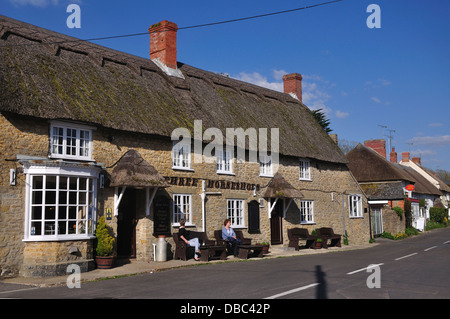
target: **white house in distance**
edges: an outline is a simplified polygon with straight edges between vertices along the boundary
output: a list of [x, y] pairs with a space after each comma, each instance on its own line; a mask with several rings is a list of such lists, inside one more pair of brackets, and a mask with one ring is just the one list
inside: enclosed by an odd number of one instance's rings
[[426, 179], [433, 185], [442, 192], [442, 196], [440, 197], [441, 201], [445, 208], [449, 209], [450, 197], [450, 187], [444, 182], [440, 179], [432, 172], [425, 168], [421, 164], [421, 157], [413, 157], [410, 159], [410, 152], [402, 152], [402, 159], [399, 164], [412, 168]]

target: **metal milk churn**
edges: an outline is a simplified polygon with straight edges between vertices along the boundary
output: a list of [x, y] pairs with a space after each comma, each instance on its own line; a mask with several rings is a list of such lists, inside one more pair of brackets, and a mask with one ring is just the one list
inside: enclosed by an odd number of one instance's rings
[[156, 261], [167, 261], [167, 243], [165, 240], [165, 236], [158, 236], [158, 241], [156, 245]]

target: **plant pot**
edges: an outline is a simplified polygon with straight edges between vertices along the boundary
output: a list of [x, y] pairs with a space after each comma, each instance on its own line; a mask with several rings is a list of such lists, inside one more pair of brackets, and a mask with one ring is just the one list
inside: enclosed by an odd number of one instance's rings
[[268, 254], [269, 252], [269, 245], [263, 245], [263, 249], [262, 250], [263, 254]]
[[99, 269], [108, 269], [113, 268], [114, 262], [114, 256], [96, 256], [95, 258], [98, 270]]
[[313, 246], [314, 249], [321, 249], [322, 247], [322, 242], [315, 242], [315, 244]]

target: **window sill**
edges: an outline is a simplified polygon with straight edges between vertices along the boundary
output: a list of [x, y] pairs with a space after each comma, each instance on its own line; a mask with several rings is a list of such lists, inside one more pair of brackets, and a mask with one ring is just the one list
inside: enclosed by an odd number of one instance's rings
[[74, 241], [91, 240], [96, 238], [95, 235], [74, 235], [56, 236], [49, 235], [45, 236], [31, 236], [22, 240], [24, 242], [39, 242], [70, 241]]
[[236, 174], [232, 172], [221, 171], [217, 171], [215, 172], [219, 175], [225, 175], [236, 176]]
[[194, 169], [190, 168], [176, 167], [172, 167], [173, 170], [181, 171], [194, 172]]

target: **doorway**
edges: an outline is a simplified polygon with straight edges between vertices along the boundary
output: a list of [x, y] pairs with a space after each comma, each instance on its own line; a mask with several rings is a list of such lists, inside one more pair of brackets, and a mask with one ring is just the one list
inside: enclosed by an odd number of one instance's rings
[[283, 229], [282, 225], [283, 213], [283, 200], [279, 199], [276, 204], [271, 214], [270, 226], [271, 228], [271, 244], [273, 245], [282, 244], [283, 242]]
[[117, 253], [118, 257], [127, 258], [136, 258], [136, 226], [137, 222], [136, 215], [136, 205], [137, 189], [127, 188], [124, 194], [119, 206], [119, 210], [117, 230]]
[[383, 225], [382, 212], [381, 208], [372, 208], [372, 218], [373, 224], [372, 222], [373, 228], [373, 232], [374, 236], [381, 235], [383, 232]]

